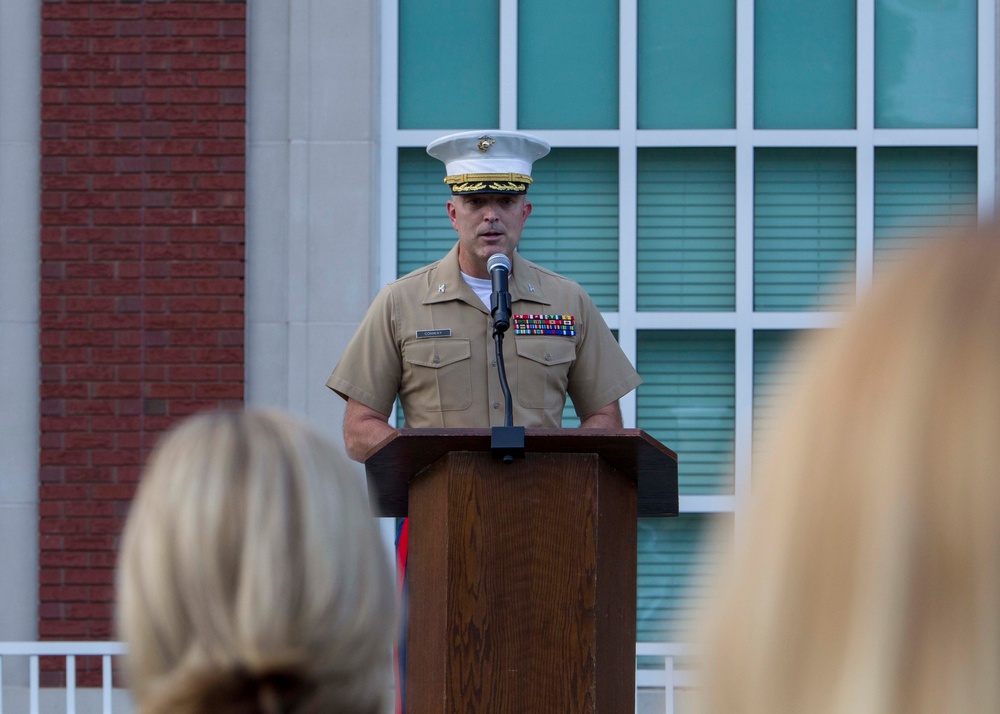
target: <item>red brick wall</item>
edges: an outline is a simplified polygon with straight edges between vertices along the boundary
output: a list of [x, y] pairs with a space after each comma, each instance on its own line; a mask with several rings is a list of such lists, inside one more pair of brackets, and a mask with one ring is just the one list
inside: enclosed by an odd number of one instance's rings
[[242, 402], [244, 369], [245, 3], [224, 1], [44, 0], [42, 9], [41, 418], [39, 638], [44, 639], [105, 639], [112, 636], [113, 569], [118, 538], [142, 461], [158, 434], [179, 417], [199, 410]]

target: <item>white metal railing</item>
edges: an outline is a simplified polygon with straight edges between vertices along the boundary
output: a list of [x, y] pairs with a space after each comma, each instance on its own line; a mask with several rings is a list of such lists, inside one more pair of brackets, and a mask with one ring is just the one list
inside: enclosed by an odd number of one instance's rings
[[[102, 714], [112, 714], [112, 657], [125, 653], [124, 643], [100, 641], [73, 642], [0, 642], [0, 683], [3, 683], [3, 668], [5, 657], [27, 657], [29, 670], [28, 703], [28, 714], [40, 714], [40, 657], [45, 656], [65, 657], [65, 696], [66, 700], [65, 709], [66, 714], [76, 714], [77, 693], [76, 678], [76, 656], [101, 656], [102, 684], [101, 690]], [[0, 687], [0, 714], [4, 714], [3, 691]]]
[[[29, 666], [28, 714], [40, 714], [40, 656], [65, 657], [65, 714], [76, 714], [77, 695], [76, 676], [76, 656], [100, 656], [102, 661], [101, 714], [112, 714], [112, 657], [123, 655], [125, 651], [124, 643], [102, 641], [64, 642], [0, 642], [0, 683], [2, 683], [4, 660], [9, 657], [27, 657]], [[664, 714], [673, 714], [675, 690], [695, 687], [696, 679], [692, 671], [675, 668], [676, 660], [690, 654], [688, 646], [674, 643], [636, 643], [636, 657], [663, 658], [663, 668], [644, 668], [636, 670], [636, 702], [637, 712], [639, 690], [664, 690]], [[0, 714], [5, 713], [2, 689], [0, 687]]]
[[639, 690], [664, 690], [664, 714], [674, 714], [674, 697], [677, 689], [692, 689], [696, 684], [696, 676], [692, 670], [676, 669], [676, 659], [689, 656], [691, 652], [688, 645], [673, 643], [649, 643], [641, 642], [636, 645], [636, 657], [654, 657], [664, 659], [662, 668], [636, 668], [636, 711], [639, 712]]

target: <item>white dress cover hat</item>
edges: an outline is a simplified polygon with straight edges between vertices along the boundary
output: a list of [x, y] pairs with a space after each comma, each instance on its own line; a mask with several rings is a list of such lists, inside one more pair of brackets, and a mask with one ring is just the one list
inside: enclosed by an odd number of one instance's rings
[[427, 148], [427, 153], [445, 164], [447, 177], [443, 180], [451, 187], [453, 194], [491, 193], [524, 194], [532, 182], [531, 171], [533, 162], [549, 153], [550, 147], [548, 143], [537, 137], [519, 132], [499, 131], [471, 131], [453, 134], [434, 140]]

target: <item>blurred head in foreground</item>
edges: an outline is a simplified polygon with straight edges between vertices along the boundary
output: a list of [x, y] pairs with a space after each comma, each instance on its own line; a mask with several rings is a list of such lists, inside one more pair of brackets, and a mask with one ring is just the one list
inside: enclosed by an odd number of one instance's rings
[[391, 574], [362, 485], [348, 463], [319, 435], [278, 412], [205, 413], [186, 420], [161, 440], [151, 456], [127, 521], [119, 565], [117, 626], [128, 646], [127, 669], [140, 712], [347, 712], [365, 714], [383, 711], [391, 680], [390, 661], [396, 614]]
[[729, 579], [705, 619], [703, 644], [706, 711], [716, 713], [839, 713], [1000, 711], [1000, 231], [994, 226], [972, 235], [944, 240], [918, 254], [875, 288], [840, 329], [830, 330], [810, 346], [804, 373], [767, 450], [769, 457], [755, 472], [755, 490], [748, 529]]

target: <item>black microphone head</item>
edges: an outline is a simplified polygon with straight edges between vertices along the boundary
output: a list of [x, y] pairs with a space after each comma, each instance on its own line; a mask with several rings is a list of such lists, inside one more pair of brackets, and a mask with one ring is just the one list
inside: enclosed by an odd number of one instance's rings
[[490, 256], [487, 262], [487, 272], [492, 273], [496, 268], [500, 267], [504, 268], [509, 274], [512, 267], [511, 260], [504, 253], [497, 253]]

